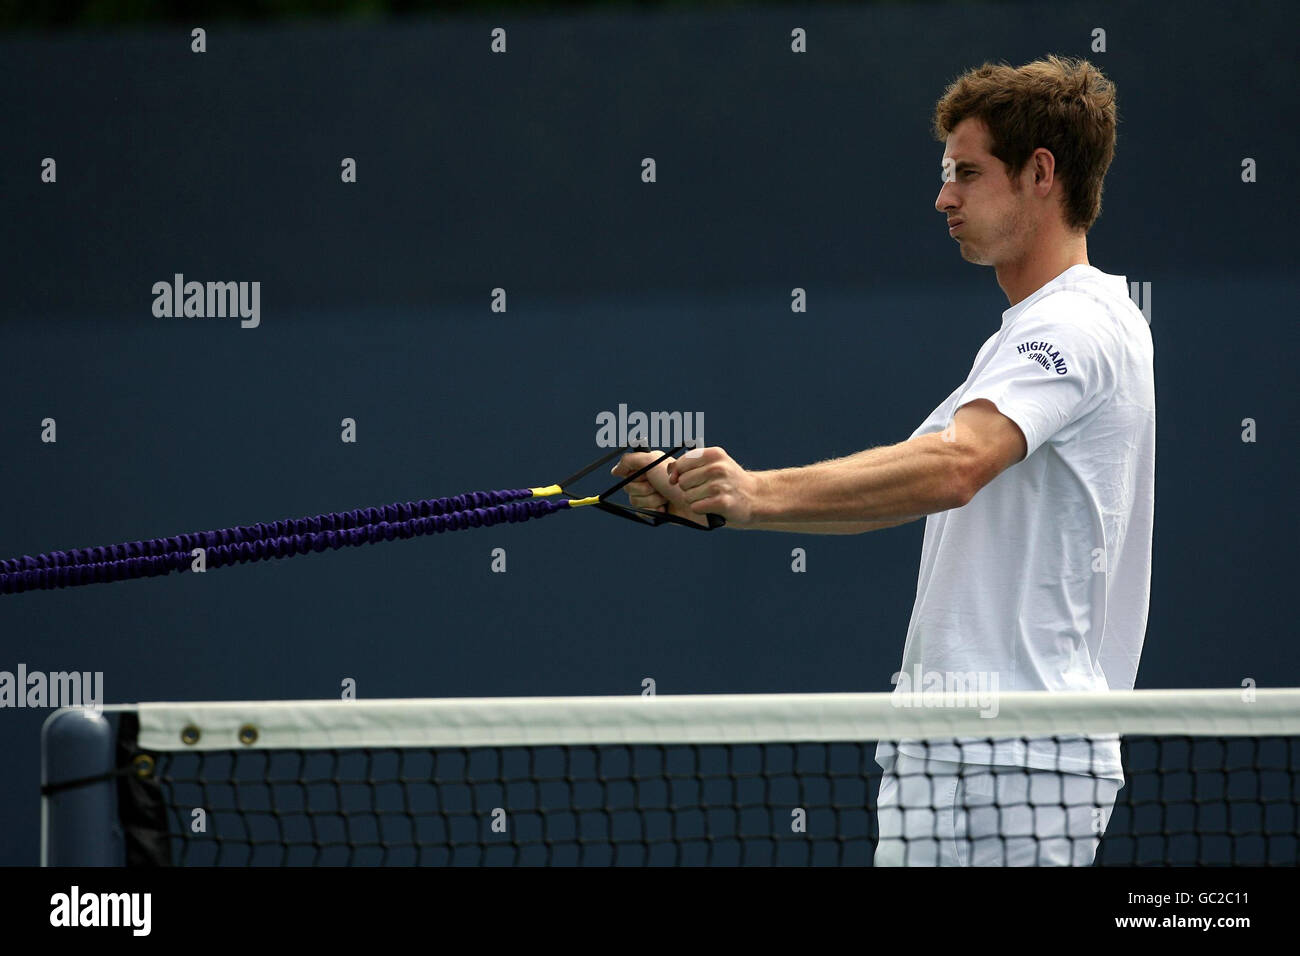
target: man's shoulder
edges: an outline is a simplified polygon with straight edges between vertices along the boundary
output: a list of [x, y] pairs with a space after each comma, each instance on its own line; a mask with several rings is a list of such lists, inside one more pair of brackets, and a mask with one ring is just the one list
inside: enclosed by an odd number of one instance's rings
[[1150, 330], [1141, 311], [1128, 295], [1122, 277], [1096, 273], [1065, 282], [1036, 301], [1021, 318], [1027, 327], [1052, 327], [1060, 330], [1058, 334], [1095, 345], [1107, 353], [1134, 346], [1143, 351], [1151, 350]]

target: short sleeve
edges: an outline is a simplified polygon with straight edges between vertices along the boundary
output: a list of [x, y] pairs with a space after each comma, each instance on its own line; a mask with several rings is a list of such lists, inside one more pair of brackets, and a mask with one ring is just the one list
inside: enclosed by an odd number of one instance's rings
[[962, 405], [985, 398], [1019, 426], [1027, 441], [1027, 457], [1068, 426], [1087, 415], [1104, 402], [1114, 391], [1113, 358], [1099, 330], [1098, 316], [1085, 308], [1080, 315], [1063, 316], [1059, 300], [1050, 312], [1035, 312], [1019, 318], [959, 399]]

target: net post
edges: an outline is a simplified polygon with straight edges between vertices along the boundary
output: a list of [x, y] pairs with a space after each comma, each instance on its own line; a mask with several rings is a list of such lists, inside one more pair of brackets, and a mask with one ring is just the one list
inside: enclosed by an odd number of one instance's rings
[[99, 711], [78, 707], [59, 709], [46, 720], [41, 731], [42, 789], [70, 781], [94, 778], [93, 782], [41, 794], [41, 866], [122, 866], [121, 848], [116, 825], [115, 735], [109, 720]]

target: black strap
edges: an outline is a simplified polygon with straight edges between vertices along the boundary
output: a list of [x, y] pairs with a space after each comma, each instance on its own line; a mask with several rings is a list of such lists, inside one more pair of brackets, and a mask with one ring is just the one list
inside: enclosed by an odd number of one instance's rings
[[76, 778], [42, 785], [39, 792], [43, 796], [49, 796], [69, 790], [114, 780], [123, 775], [132, 772], [131, 768], [118, 767], [111, 771], [105, 773], [92, 776]]
[[118, 813], [125, 840], [126, 867], [152, 867], [172, 865], [166, 806], [160, 785], [155, 774], [140, 775], [134, 771], [135, 758], [144, 752], [138, 746], [139, 721], [136, 713], [127, 710], [120, 715], [117, 741]]

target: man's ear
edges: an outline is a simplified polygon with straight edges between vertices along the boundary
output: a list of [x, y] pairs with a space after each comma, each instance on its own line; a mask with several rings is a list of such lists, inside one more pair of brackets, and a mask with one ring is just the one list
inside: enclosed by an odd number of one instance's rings
[[1035, 185], [1045, 185], [1049, 190], [1051, 185], [1055, 180], [1055, 160], [1051, 152], [1042, 147], [1034, 152], [1033, 161], [1034, 167], [1034, 179]]

